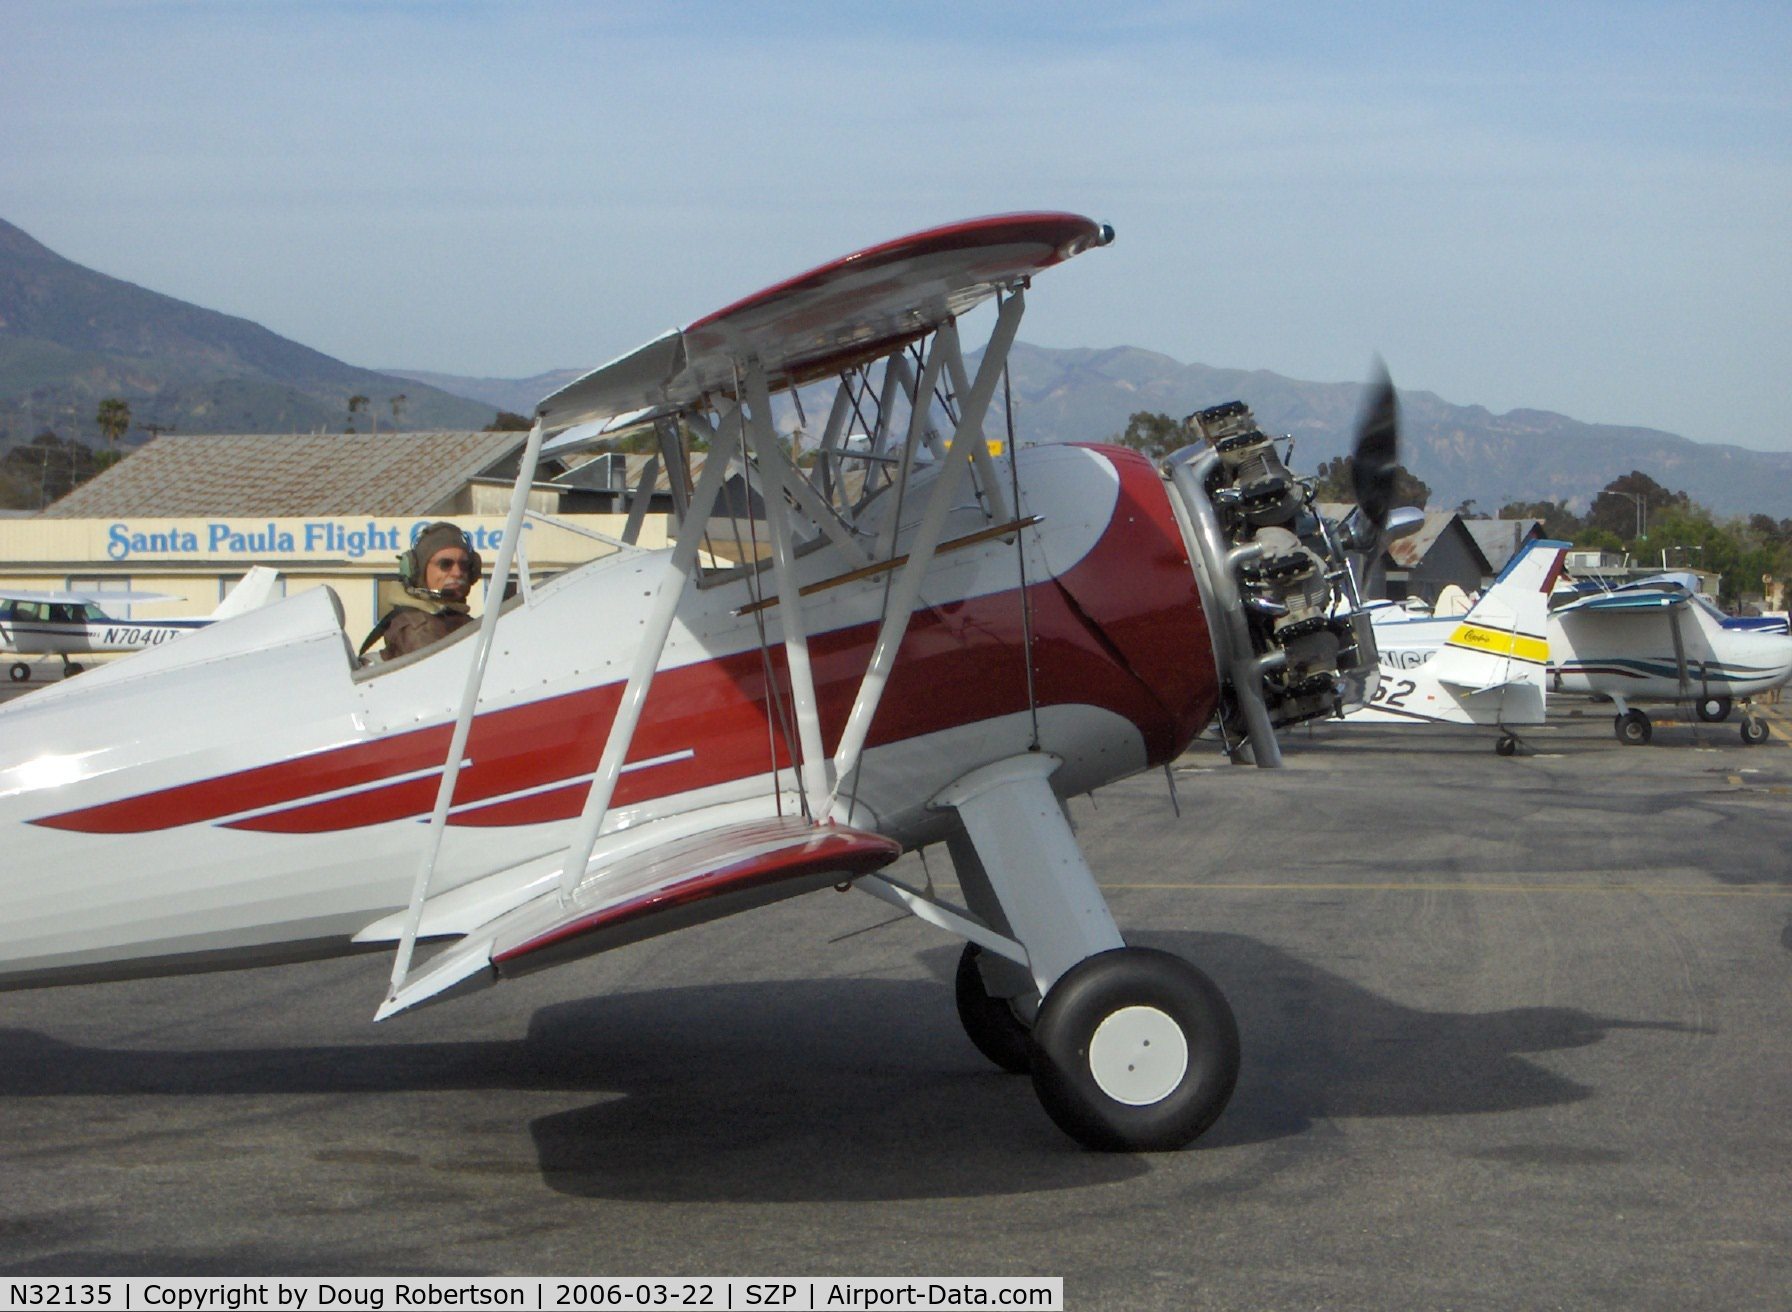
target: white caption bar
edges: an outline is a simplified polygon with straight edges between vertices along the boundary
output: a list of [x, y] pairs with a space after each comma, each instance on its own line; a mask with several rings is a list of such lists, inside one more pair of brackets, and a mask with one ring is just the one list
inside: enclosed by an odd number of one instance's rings
[[861, 1310], [951, 1308], [994, 1308], [1062, 1312], [1063, 1277], [966, 1278], [962, 1277], [662, 1277], [272, 1278], [4, 1279], [0, 1284], [6, 1306], [125, 1312], [239, 1312], [280, 1309], [302, 1312], [353, 1310], [489, 1308], [631, 1312], [666, 1309], [701, 1309], [705, 1312]]

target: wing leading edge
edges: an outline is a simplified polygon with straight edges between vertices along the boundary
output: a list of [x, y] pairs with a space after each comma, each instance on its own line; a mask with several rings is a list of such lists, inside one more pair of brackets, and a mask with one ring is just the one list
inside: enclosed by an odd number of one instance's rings
[[1008, 287], [1022, 285], [1031, 275], [1113, 238], [1111, 229], [1083, 216], [1052, 211], [992, 216], [931, 229], [853, 253], [739, 301], [682, 329], [673, 331], [585, 375], [545, 398], [536, 409], [553, 431], [637, 412], [682, 408], [715, 391], [731, 389], [742, 361], [752, 359], [764, 367], [771, 390], [800, 384], [887, 353], [922, 336]]

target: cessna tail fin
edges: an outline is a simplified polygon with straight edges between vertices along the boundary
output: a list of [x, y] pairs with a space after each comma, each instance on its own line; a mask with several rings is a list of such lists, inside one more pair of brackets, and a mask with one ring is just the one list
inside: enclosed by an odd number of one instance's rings
[[1518, 683], [1535, 683], [1541, 690], [1548, 665], [1547, 621], [1549, 592], [1561, 570], [1568, 543], [1538, 539], [1526, 545], [1463, 618], [1434, 657], [1422, 667], [1432, 677], [1460, 692], [1475, 693]]
[[214, 621], [227, 619], [259, 608], [274, 598], [274, 587], [280, 578], [277, 571], [267, 566], [254, 566], [232, 587], [209, 617]]

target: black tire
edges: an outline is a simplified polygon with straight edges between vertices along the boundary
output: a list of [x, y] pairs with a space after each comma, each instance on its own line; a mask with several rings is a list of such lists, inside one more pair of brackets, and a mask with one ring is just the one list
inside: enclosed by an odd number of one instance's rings
[[9, 668], [10, 677], [13, 682], [27, 682], [30, 677], [30, 668], [25, 662], [15, 662]]
[[1727, 719], [1732, 709], [1732, 700], [1727, 696], [1712, 696], [1700, 700], [1695, 705], [1695, 712], [1700, 721], [1711, 723], [1723, 722]]
[[1643, 712], [1633, 709], [1615, 717], [1614, 726], [1616, 735], [1621, 742], [1627, 745], [1646, 745], [1652, 740], [1652, 725], [1649, 719]]
[[1026, 1074], [1031, 1068], [1031, 1038], [1029, 1028], [1016, 1013], [1010, 1000], [989, 995], [979, 964], [982, 949], [974, 943], [967, 943], [959, 961], [955, 983], [957, 1010], [965, 1032], [975, 1047], [996, 1066], [1011, 1073]]
[[1056, 1124], [1085, 1147], [1106, 1151], [1166, 1151], [1182, 1148], [1209, 1128], [1224, 1110], [1235, 1085], [1239, 1067], [1239, 1037], [1233, 1013], [1220, 991], [1206, 975], [1179, 957], [1152, 949], [1120, 948], [1088, 957], [1063, 975], [1046, 994], [1033, 1029], [1033, 1080], [1040, 1102]]
[[1515, 755], [1518, 745], [1517, 739], [1513, 735], [1507, 734], [1502, 736], [1496, 741], [1495, 748], [1496, 754], [1502, 757], [1511, 757]]
[[64, 666], [63, 674], [65, 678], [77, 675], [83, 671], [84, 667], [81, 663], [70, 663]]
[[1769, 736], [1769, 727], [1765, 718], [1758, 716], [1745, 716], [1741, 722], [1741, 737], [1744, 744], [1752, 746], [1766, 742]]

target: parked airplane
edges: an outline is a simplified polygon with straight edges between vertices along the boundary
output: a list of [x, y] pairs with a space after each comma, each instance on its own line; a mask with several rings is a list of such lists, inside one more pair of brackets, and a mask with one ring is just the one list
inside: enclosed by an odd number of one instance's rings
[[1736, 703], [1745, 708], [1740, 726], [1743, 743], [1757, 745], [1770, 736], [1766, 719], [1750, 712], [1751, 696], [1779, 688], [1792, 678], [1792, 637], [1779, 630], [1735, 627], [1710, 601], [1675, 581], [1654, 580], [1572, 600], [1552, 611], [1550, 627], [1551, 678], [1553, 691], [1593, 694], [1616, 704], [1614, 729], [1620, 741], [1639, 746], [1652, 740], [1652, 721], [1634, 702], [1690, 704], [1701, 721], [1722, 722]]
[[[125, 602], [169, 600], [164, 594], [130, 592], [90, 594], [77, 592], [0, 590], [0, 649], [22, 655], [55, 655], [61, 658], [64, 678], [82, 672], [84, 665], [70, 660], [71, 654], [133, 651], [158, 646], [211, 624], [262, 606], [271, 598], [279, 573], [265, 566], [253, 566], [207, 617], [129, 620], [110, 617], [99, 606], [98, 601]], [[32, 667], [24, 661], [14, 661], [8, 669], [12, 682], [29, 681]]]
[[1346, 721], [1377, 723], [1433, 722], [1498, 726], [1503, 731], [1495, 746], [1500, 755], [1513, 755], [1519, 742], [1509, 728], [1544, 723], [1546, 706], [1548, 599], [1570, 544], [1537, 539], [1527, 544], [1465, 615], [1411, 620], [1397, 607], [1379, 607], [1371, 610], [1381, 677], [1366, 704], [1346, 711]]
[[[376, 1017], [809, 890], [852, 885], [968, 941], [956, 976], [959, 1017], [973, 1043], [1000, 1066], [1027, 1072], [1052, 1119], [1084, 1145], [1123, 1150], [1175, 1149], [1204, 1131], [1227, 1104], [1239, 1065], [1237, 1026], [1219, 989], [1179, 956], [1126, 944], [1070, 831], [1060, 799], [1174, 759], [1224, 704], [1262, 766], [1277, 763], [1276, 727], [1333, 711], [1341, 682], [1375, 668], [1367, 618], [1329, 613], [1340, 547], [1372, 543], [1385, 520], [1394, 448], [1392, 387], [1378, 388], [1359, 443], [1357, 520], [1325, 525], [1254, 430], [1179, 451], [1161, 469], [1126, 449], [1048, 444], [991, 455], [985, 433], [1033, 278], [1113, 236], [1075, 214], [1031, 213], [960, 222], [854, 253], [672, 332], [562, 388], [537, 407], [492, 575], [491, 596], [514, 574], [519, 594], [432, 649], [361, 668], [331, 591], [314, 589], [0, 708], [0, 983], [15, 987], [249, 965], [390, 946], [395, 961]], [[661, 449], [634, 491], [640, 507], [666, 479], [681, 527], [670, 549], [639, 549], [637, 513], [613, 554], [539, 583], [523, 558], [526, 497], [550, 432], [563, 450], [624, 418], [652, 425]], [[837, 378], [835, 397], [799, 468], [774, 427], [772, 395]], [[962, 906], [886, 872], [900, 852], [943, 841], [956, 865]], [[979, 359], [960, 350], [959, 316], [993, 299], [995, 322]], [[702, 569], [700, 547], [723, 537], [757, 546], [727, 568]], [[717, 500], [733, 471], [761, 497]], [[731, 521], [717, 505], [764, 506], [763, 520]], [[849, 420], [872, 436], [868, 449], [846, 448]], [[700, 477], [689, 476], [695, 441], [709, 448]], [[413, 970], [416, 947], [446, 944]]]

